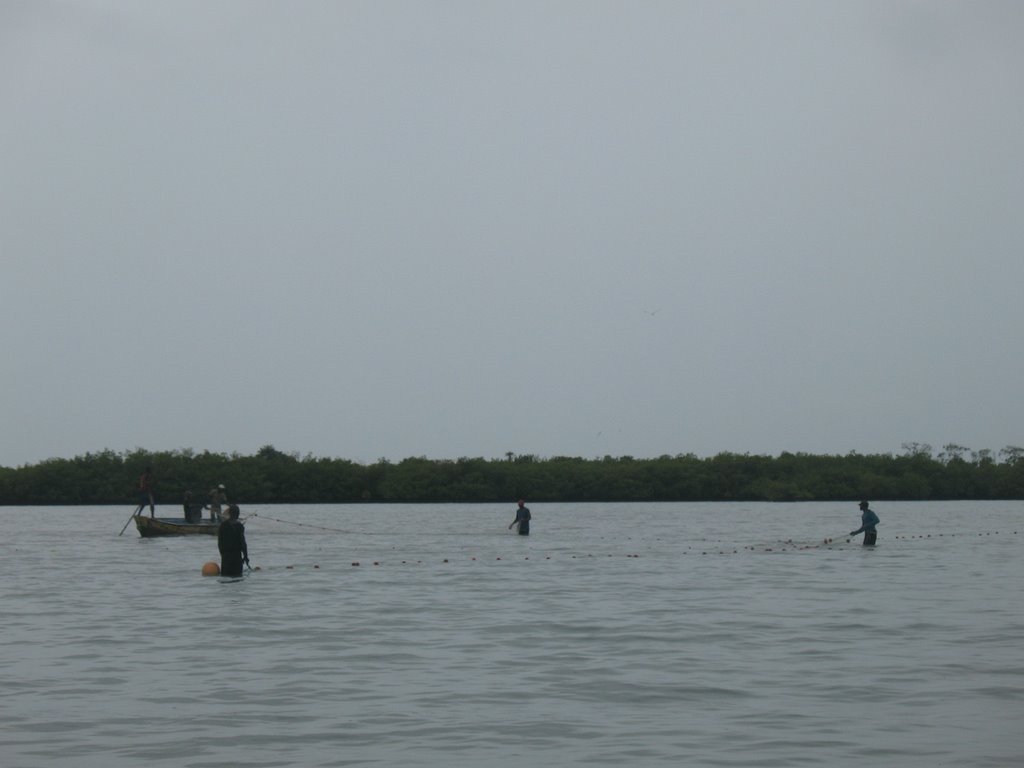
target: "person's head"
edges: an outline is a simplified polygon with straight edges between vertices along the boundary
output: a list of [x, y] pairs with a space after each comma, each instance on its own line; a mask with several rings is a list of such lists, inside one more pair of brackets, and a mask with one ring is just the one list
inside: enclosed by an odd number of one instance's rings
[[230, 519], [235, 520], [239, 518], [240, 512], [239, 506], [235, 504], [231, 504], [228, 508], [228, 514]]
[[525, 501], [521, 499], [518, 502], [518, 506], [522, 507], [525, 505]]
[[869, 502], [865, 500], [860, 502], [859, 507], [862, 510], [866, 510], [869, 506]]
[[225, 490], [225, 486], [223, 484], [219, 484], [218, 486], [218, 490]]

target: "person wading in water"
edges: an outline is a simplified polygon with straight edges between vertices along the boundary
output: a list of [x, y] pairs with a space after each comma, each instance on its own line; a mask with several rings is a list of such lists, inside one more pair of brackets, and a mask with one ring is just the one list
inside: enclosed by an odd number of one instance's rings
[[529, 534], [531, 515], [529, 508], [526, 507], [524, 501], [520, 499], [515, 519], [508, 527], [510, 531], [513, 526], [518, 524], [518, 534], [525, 536]]
[[218, 546], [221, 556], [221, 574], [225, 576], [241, 576], [243, 572], [243, 564], [248, 565], [249, 561], [244, 526], [239, 520], [240, 511], [238, 505], [232, 504], [228, 508], [228, 518], [221, 523], [218, 529]]
[[880, 522], [878, 516], [870, 509], [868, 501], [861, 501], [859, 506], [862, 512], [862, 526], [857, 530], [851, 532], [849, 536], [855, 536], [862, 532], [864, 533], [863, 545], [868, 546], [875, 545], [877, 537], [876, 527]]

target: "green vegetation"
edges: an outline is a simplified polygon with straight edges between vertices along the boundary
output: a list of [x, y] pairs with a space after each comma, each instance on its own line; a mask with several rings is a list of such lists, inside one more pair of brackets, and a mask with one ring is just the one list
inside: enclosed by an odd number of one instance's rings
[[1007, 446], [995, 458], [989, 450], [976, 451], [950, 443], [935, 457], [929, 445], [904, 444], [901, 455], [818, 455], [785, 453], [775, 456], [724, 453], [704, 459], [691, 454], [642, 459], [627, 456], [592, 459], [506, 454], [506, 459], [462, 458], [453, 461], [411, 457], [396, 463], [383, 460], [366, 465], [346, 460], [284, 454], [268, 444], [251, 457], [191, 451], [151, 452], [139, 449], [126, 453], [108, 451], [14, 468], [0, 467], [0, 505], [134, 504], [136, 480], [146, 466], [153, 466], [157, 504], [178, 504], [189, 488], [201, 500], [218, 482], [226, 484], [230, 500], [242, 503], [455, 502], [506, 502], [522, 497], [535, 501], [806, 501], [870, 499], [913, 500], [1024, 498], [1024, 448]]

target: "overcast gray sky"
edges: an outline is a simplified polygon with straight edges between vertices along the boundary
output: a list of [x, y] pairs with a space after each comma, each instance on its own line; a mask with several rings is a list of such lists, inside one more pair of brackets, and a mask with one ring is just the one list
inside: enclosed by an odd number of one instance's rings
[[366, 462], [412, 456], [609, 455], [895, 452], [911, 441], [995, 450], [1023, 443], [1024, 325], [1024, 2], [870, 2], [575, 2], [405, 2], [0, 0], [0, 387], [0, 465], [13, 466], [110, 448], [254, 453], [260, 446]]

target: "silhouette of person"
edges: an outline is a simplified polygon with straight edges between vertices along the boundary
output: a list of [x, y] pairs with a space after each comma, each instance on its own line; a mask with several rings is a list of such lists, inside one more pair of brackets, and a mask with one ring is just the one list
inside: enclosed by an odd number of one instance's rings
[[153, 492], [153, 487], [152, 468], [148, 465], [140, 476], [138, 485], [139, 503], [134, 514], [139, 514], [148, 505], [150, 508], [151, 518], [155, 517], [155, 506]]
[[529, 535], [530, 529], [531, 512], [525, 505], [524, 500], [519, 500], [515, 519], [508, 527], [510, 531], [513, 526], [518, 524], [518, 534], [524, 536]]
[[859, 505], [862, 512], [862, 523], [861, 528], [851, 532], [849, 536], [855, 536], [862, 532], [864, 533], [863, 545], [868, 546], [875, 545], [877, 537], [876, 527], [880, 522], [878, 516], [871, 510], [867, 501], [861, 501]]
[[221, 574], [227, 576], [241, 576], [243, 572], [243, 565], [249, 562], [244, 526], [239, 519], [240, 511], [238, 505], [232, 504], [228, 506], [228, 518], [221, 523], [218, 529], [218, 548], [221, 555]]

